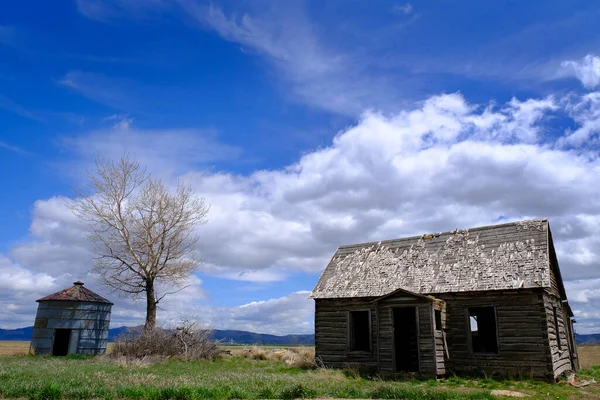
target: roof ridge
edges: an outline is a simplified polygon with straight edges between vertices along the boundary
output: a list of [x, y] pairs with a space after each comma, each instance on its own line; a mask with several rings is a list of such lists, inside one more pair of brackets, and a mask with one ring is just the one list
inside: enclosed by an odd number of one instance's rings
[[78, 280], [73, 286], [69, 287], [36, 300], [36, 302], [47, 301], [74, 301], [83, 302], [102, 303], [113, 304], [113, 303], [89, 289], [85, 287]]
[[311, 294], [311, 298], [360, 297], [383, 295], [398, 288], [421, 294], [447, 293], [452, 292], [543, 288], [551, 285], [548, 266], [549, 224], [547, 217], [514, 221], [446, 232], [351, 245], [340, 246], [323, 272]]
[[[458, 228], [452, 231], [444, 231], [434, 234], [437, 236], [452, 234], [458, 231], [478, 231], [492, 228], [496, 228], [512, 226], [521, 223], [532, 222], [537, 221], [548, 222], [548, 217], [543, 217], [541, 218], [536, 218], [519, 220], [498, 224], [483, 225], [470, 228]], [[423, 235], [431, 234], [431, 232], [425, 234], [387, 239], [383, 240], [358, 243], [343, 245], [338, 246], [338, 249], [349, 248], [357, 246], [364, 247], [368, 245], [373, 245], [384, 244], [388, 242], [399, 241], [405, 241], [415, 240], [423, 237]]]

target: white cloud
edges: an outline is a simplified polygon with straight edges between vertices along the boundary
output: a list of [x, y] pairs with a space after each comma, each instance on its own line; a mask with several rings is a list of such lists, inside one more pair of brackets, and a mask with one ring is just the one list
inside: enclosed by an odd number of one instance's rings
[[[373, 107], [388, 109], [390, 105], [399, 103], [399, 92], [389, 88], [400, 87], [405, 95], [412, 91], [415, 80], [398, 81], [398, 74], [384, 73], [383, 62], [370, 60], [379, 58], [372, 54], [357, 54], [366, 46], [358, 46], [345, 50], [325, 39], [319, 32], [322, 28], [309, 16], [307, 10], [298, 4], [274, 2], [254, 10], [246, 10], [240, 13], [226, 12], [223, 8], [213, 5], [203, 5], [194, 0], [185, 0], [180, 3], [185, 11], [198, 22], [200, 27], [214, 30], [225, 40], [242, 45], [242, 51], [264, 56], [273, 66], [287, 85], [282, 94], [314, 107], [347, 115], [356, 116], [366, 109]], [[344, 37], [351, 35], [357, 36], [355, 31], [335, 33]], [[328, 37], [332, 35], [335, 24], [327, 27]], [[370, 28], [368, 36], [374, 36], [378, 33]], [[378, 74], [370, 73], [370, 68], [376, 69]]]
[[39, 293], [53, 288], [55, 279], [51, 276], [45, 273], [35, 273], [26, 268], [14, 263], [5, 256], [0, 253], [0, 289], [4, 291], [13, 291], [21, 293]]
[[589, 54], [579, 60], [566, 60], [561, 63], [561, 74], [574, 77], [581, 81], [582, 85], [586, 88], [593, 89], [600, 85], [600, 57]]
[[563, 146], [579, 147], [596, 145], [599, 143], [600, 125], [600, 92], [593, 92], [580, 96], [571, 96], [564, 100], [564, 107], [569, 115], [576, 123], [576, 129], [568, 128], [565, 133], [556, 145]]
[[37, 305], [34, 301], [51, 291], [56, 289], [58, 279], [46, 272], [36, 272], [17, 263], [0, 253], [0, 318], [3, 328], [9, 327], [12, 328], [28, 326], [32, 324]]
[[[581, 129], [590, 118], [580, 117], [595, 93], [577, 97], [513, 100], [503, 105], [473, 105], [456, 93], [432, 97], [410, 108], [388, 116], [375, 112], [366, 112], [357, 124], [338, 133], [329, 146], [305, 154], [296, 162], [282, 169], [256, 171], [248, 175], [196, 170], [193, 156], [165, 142], [152, 142], [145, 140], [149, 132], [141, 130], [125, 142], [128, 149], [146, 163], [164, 168], [181, 163], [175, 170], [191, 171], [178, 177], [193, 185], [212, 205], [208, 224], [199, 229], [199, 249], [205, 261], [204, 273], [238, 281], [269, 282], [287, 279], [291, 273], [305, 272], [314, 275], [314, 282], [339, 244], [378, 240], [493, 223], [500, 218], [504, 220], [545, 216], [550, 218], [563, 278], [571, 282], [567, 292], [582, 315], [591, 311], [600, 289], [591, 284], [598, 276], [600, 235], [595, 228], [600, 220], [600, 160], [593, 148], [572, 150], [560, 145], [549, 123], [557, 113], [571, 118], [574, 129]], [[75, 274], [87, 272], [91, 263], [80, 224], [65, 210], [62, 198], [53, 198], [35, 203], [31, 231], [35, 240], [23, 242], [12, 249], [11, 256], [33, 274], [45, 272], [52, 277], [71, 280]], [[177, 313], [201, 311], [217, 329], [230, 320], [233, 326], [263, 331], [282, 332], [282, 327], [266, 313], [250, 311], [279, 303], [284, 311], [292, 302], [283, 300], [252, 304], [238, 309], [207, 307], [201, 302], [207, 289], [198, 278], [189, 290], [168, 300], [161, 318], [168, 320], [175, 318]], [[84, 161], [96, 155], [83, 145], [122, 140], [112, 130], [104, 133], [93, 132], [72, 147]], [[119, 321], [140, 321], [144, 304], [122, 300], [114, 316]], [[304, 316], [297, 327], [288, 324], [290, 330], [306, 328]], [[592, 285], [581, 294], [577, 285]], [[593, 139], [588, 135], [581, 138], [584, 144]], [[173, 142], [186, 144], [174, 134]]]
[[212, 308], [204, 307], [200, 308], [203, 318], [209, 326], [213, 328], [242, 330], [280, 335], [299, 333], [313, 333], [314, 301], [308, 298], [309, 291], [299, 291], [280, 298], [263, 301], [257, 301], [235, 307], [218, 307]]

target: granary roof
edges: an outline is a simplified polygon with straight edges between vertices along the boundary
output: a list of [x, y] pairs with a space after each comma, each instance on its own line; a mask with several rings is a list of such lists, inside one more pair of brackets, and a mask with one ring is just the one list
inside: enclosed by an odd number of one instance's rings
[[536, 219], [453, 231], [385, 241], [340, 246], [322, 274], [310, 297], [317, 298], [379, 297], [400, 289], [420, 294], [550, 287], [550, 267], [548, 257], [549, 225], [547, 219]]
[[84, 287], [84, 282], [78, 281], [68, 288], [36, 300], [37, 302], [46, 301], [76, 301], [85, 302], [104, 303], [113, 304], [108, 300]]

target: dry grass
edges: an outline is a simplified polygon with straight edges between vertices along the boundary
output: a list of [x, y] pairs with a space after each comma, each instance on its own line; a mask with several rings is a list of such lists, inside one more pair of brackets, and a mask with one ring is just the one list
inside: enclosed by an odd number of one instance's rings
[[580, 360], [580, 367], [585, 369], [594, 366], [600, 366], [600, 345], [578, 345], [578, 353]]
[[[0, 356], [5, 356], [26, 355], [29, 351], [30, 341], [14, 341], [10, 340], [4, 341], [0, 340]], [[107, 353], [110, 353], [115, 344], [109, 343], [107, 347]]]
[[28, 341], [0, 341], [0, 356], [6, 356], [21, 355], [28, 354], [30, 342]]
[[248, 346], [230, 350], [233, 355], [242, 356], [245, 358], [256, 360], [283, 361], [287, 366], [295, 368], [308, 369], [316, 368], [315, 359], [314, 347], [301, 347], [279, 348], [268, 348], [260, 346]]
[[[302, 368], [312, 368], [314, 365], [314, 347], [297, 347], [285, 348], [269, 346], [251, 346], [247, 347], [231, 346], [222, 346], [224, 349], [229, 350], [235, 355], [241, 355], [247, 358], [275, 360], [283, 360], [288, 365], [297, 365]], [[578, 348], [581, 368], [585, 369], [594, 366], [600, 366], [600, 345], [580, 345]], [[24, 355], [28, 353], [30, 341], [0, 341], [0, 356]], [[107, 352], [110, 353], [115, 344], [109, 342]]]

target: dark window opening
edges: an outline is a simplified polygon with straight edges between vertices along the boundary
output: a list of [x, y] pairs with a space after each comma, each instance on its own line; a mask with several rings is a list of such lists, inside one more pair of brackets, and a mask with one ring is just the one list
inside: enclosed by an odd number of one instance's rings
[[71, 334], [71, 329], [56, 329], [55, 334], [52, 353], [53, 356], [66, 356], [68, 353]]
[[359, 351], [371, 351], [370, 313], [369, 311], [350, 311], [350, 350]]
[[435, 328], [436, 330], [440, 330], [444, 329], [442, 327], [441, 310], [434, 310], [435, 314]]
[[554, 324], [555, 328], [555, 332], [557, 344], [559, 350], [562, 350], [561, 339], [559, 327], [557, 307], [553, 307]]
[[475, 307], [468, 309], [469, 315], [469, 327], [471, 343], [471, 348], [473, 353], [498, 353], [497, 331], [495, 309], [494, 307]]

